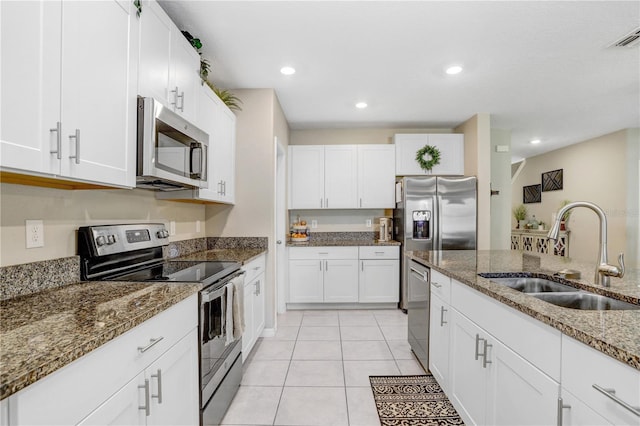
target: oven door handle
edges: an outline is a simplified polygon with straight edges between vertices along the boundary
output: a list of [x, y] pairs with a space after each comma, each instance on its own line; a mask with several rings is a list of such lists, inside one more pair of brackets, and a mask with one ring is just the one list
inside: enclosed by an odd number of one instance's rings
[[239, 271], [227, 279], [223, 282], [221, 287], [219, 287], [215, 290], [205, 291], [202, 294], [202, 303], [207, 303], [215, 299], [223, 296], [227, 284], [232, 280], [246, 273], [243, 271]]

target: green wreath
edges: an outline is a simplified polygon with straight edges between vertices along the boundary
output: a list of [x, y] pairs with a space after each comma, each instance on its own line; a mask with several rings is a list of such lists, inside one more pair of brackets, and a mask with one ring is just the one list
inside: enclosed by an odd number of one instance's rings
[[[426, 171], [430, 171], [436, 165], [440, 163], [440, 158], [441, 154], [439, 150], [435, 147], [430, 145], [426, 145], [416, 152], [416, 160], [422, 169]], [[426, 161], [425, 157], [428, 153], [430, 160]]]

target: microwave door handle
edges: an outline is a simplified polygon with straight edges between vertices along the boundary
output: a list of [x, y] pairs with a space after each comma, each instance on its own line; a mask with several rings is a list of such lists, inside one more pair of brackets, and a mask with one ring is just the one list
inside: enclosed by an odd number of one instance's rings
[[202, 167], [203, 153], [202, 146], [198, 145], [191, 148], [191, 164], [190, 166], [191, 170], [191, 174], [196, 176], [199, 179], [202, 175]]

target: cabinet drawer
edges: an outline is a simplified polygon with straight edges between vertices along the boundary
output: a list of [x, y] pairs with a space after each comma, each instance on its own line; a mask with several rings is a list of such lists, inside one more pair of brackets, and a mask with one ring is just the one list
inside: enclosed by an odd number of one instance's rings
[[358, 246], [348, 247], [332, 247], [324, 246], [322, 247], [293, 247], [289, 248], [289, 259], [303, 259], [307, 260], [328, 259], [358, 259]]
[[569, 337], [562, 335], [562, 387], [570, 392], [583, 401], [596, 412], [614, 424], [639, 424], [640, 418], [613, 400], [594, 388], [593, 384], [605, 389], [615, 389], [615, 397], [634, 407], [640, 407], [640, 371], [622, 363], [597, 350]]
[[[76, 424], [159, 357], [197, 325], [198, 305], [196, 293], [120, 336], [10, 397], [10, 424], [48, 425], [55, 424]], [[151, 345], [150, 339], [164, 338], [141, 353], [138, 348]], [[197, 340], [192, 343], [197, 346]]]
[[359, 259], [399, 259], [399, 246], [359, 246]]
[[560, 364], [559, 360], [561, 355], [561, 333], [547, 325], [477, 291], [457, 281], [451, 279], [451, 305], [481, 327], [491, 332], [497, 339], [558, 382], [560, 381]]
[[431, 271], [430, 283], [431, 293], [440, 297], [442, 301], [448, 304], [450, 303], [451, 283], [451, 278], [437, 271], [432, 268]]
[[266, 265], [266, 256], [261, 254], [258, 258], [254, 259], [241, 267], [242, 270], [246, 272], [244, 279], [245, 284], [248, 283], [265, 271]]

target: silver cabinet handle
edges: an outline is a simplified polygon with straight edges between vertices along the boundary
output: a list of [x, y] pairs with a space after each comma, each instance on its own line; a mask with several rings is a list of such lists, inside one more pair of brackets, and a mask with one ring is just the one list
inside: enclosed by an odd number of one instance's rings
[[146, 346], [137, 348], [140, 353], [144, 353], [145, 352], [158, 343], [164, 339], [163, 335], [158, 338], [154, 338], [150, 339], [150, 343]]
[[161, 369], [157, 369], [157, 374], [153, 375], [151, 375], [152, 378], [156, 378], [157, 380], [157, 385], [158, 391], [156, 395], [151, 394], [151, 398], [157, 398], [159, 404], [163, 403], [162, 402], [162, 380]]
[[592, 387], [612, 400], [626, 409], [630, 411], [637, 416], [640, 417], [640, 407], [635, 407], [615, 396], [615, 389], [609, 388], [604, 388], [596, 384], [593, 384]]
[[320, 271], [322, 271], [322, 260], [319, 261], [320, 267]]
[[444, 320], [444, 313], [448, 311], [448, 310], [443, 307], [445, 306], [441, 306], [440, 325], [442, 327], [445, 325], [443, 324], [447, 324], [447, 321]]
[[177, 87], [176, 85], [175, 90], [171, 90], [171, 94], [172, 92], [174, 95], [174, 101], [170, 104], [174, 106], [174, 109], [178, 109], [177, 103], [178, 97], [178, 85]]
[[361, 271], [364, 271], [364, 261], [361, 261]]
[[382, 251], [377, 251], [375, 252], [374, 253], [374, 254], [379, 255], [384, 255], [384, 252]]
[[75, 163], [78, 164], [80, 163], [80, 130], [76, 128], [75, 135], [69, 135], [69, 139], [71, 140], [75, 139], [75, 155], [67, 157], [70, 159], [75, 159]]
[[56, 150], [54, 151], [50, 151], [51, 154], [56, 154], [57, 159], [61, 159], [61, 145], [62, 141], [61, 126], [61, 122], [58, 121], [56, 124], [56, 128], [52, 128], [51, 127], [50, 132], [56, 132]]
[[329, 261], [325, 260], [325, 271], [328, 271], [328, 262]]
[[179, 97], [181, 100], [180, 108], [176, 106], [177, 110], [178, 109], [182, 112], [184, 112], [184, 91], [182, 91], [180, 95], [176, 95], [176, 104]]
[[[493, 345], [489, 344], [488, 343], [487, 339], [479, 337], [479, 334], [476, 334], [475, 347], [475, 360], [478, 360], [479, 357], [483, 357], [483, 368], [486, 368], [487, 364], [491, 364], [493, 362], [487, 360], [487, 349]], [[479, 353], [479, 345], [480, 341], [483, 341], [483, 353]]]
[[410, 267], [410, 270], [420, 276], [423, 281], [428, 282], [428, 279], [427, 272], [423, 272], [416, 269], [412, 267]]
[[328, 208], [328, 198], [326, 198], [325, 201], [325, 208]]
[[560, 397], [558, 398], [557, 407], [557, 426], [562, 426], [563, 424], [563, 409], [570, 409], [571, 407], [572, 406], [563, 403], [563, 399]]
[[359, 207], [362, 207], [362, 198], [360, 198], [359, 201]]
[[484, 350], [482, 355], [483, 357], [483, 368], [487, 368], [487, 364], [491, 364], [493, 362], [488, 360], [488, 348], [492, 347], [492, 345], [488, 343], [487, 339], [483, 339], [484, 341]]
[[138, 409], [141, 410], [145, 410], [145, 415], [148, 417], [150, 414], [150, 408], [149, 387], [149, 380], [145, 378], [145, 384], [143, 385], [138, 385], [139, 390], [140, 389], [144, 389], [145, 391], [145, 405], [143, 406], [139, 406]]
[[323, 208], [323, 200], [321, 197], [320, 202], [320, 208]]
[[255, 286], [255, 290], [254, 295], [256, 296], [260, 295], [260, 280], [259, 280], [254, 284]]
[[441, 285], [436, 282], [432, 281], [431, 283], [434, 287], [438, 288], [438, 289], [442, 287], [442, 285]]
[[218, 189], [218, 195], [222, 195], [222, 181], [220, 181], [217, 183]]

